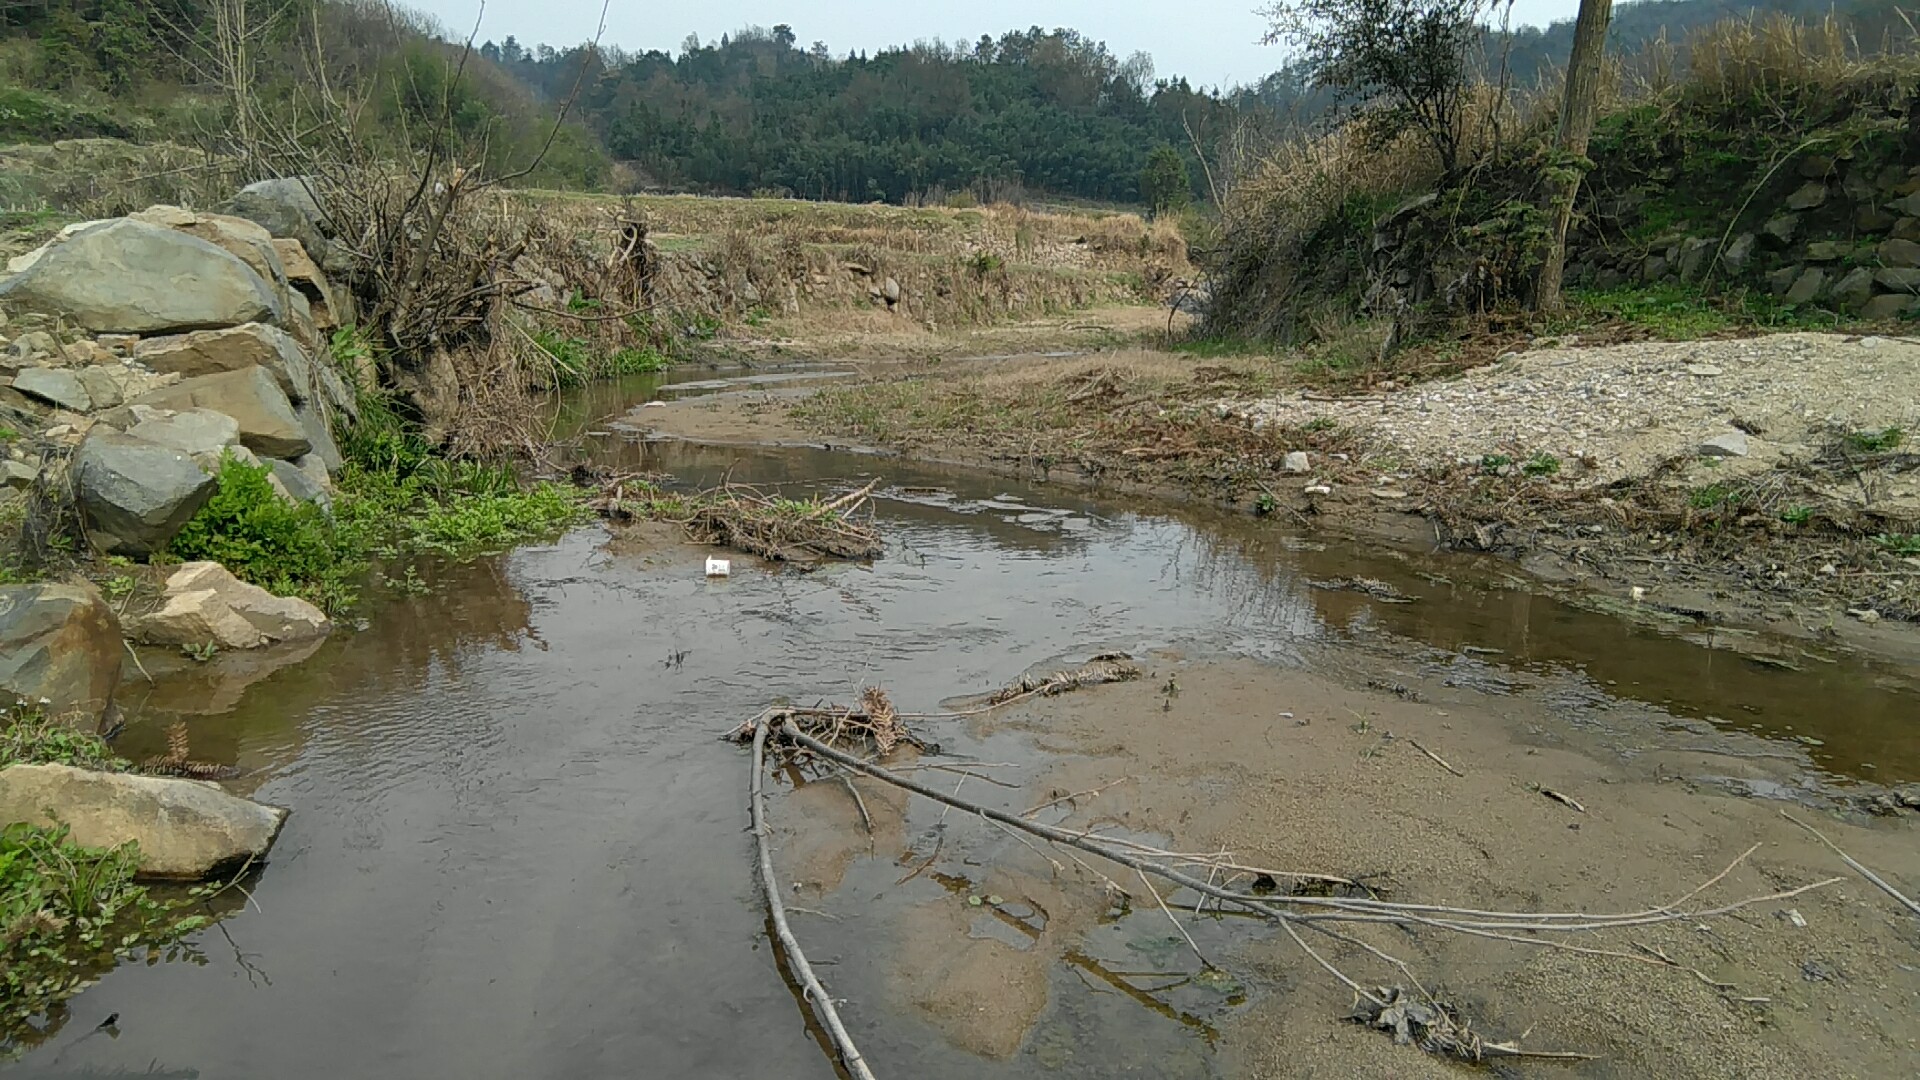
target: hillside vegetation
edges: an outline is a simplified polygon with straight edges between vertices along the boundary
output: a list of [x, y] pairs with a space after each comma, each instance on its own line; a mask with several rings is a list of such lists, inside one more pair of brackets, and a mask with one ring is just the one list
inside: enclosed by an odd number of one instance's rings
[[[1569, 237], [1568, 278], [1579, 315], [1624, 321], [1641, 333], [1686, 336], [1741, 326], [1830, 326], [1842, 320], [1898, 318], [1914, 310], [1908, 241], [1920, 235], [1920, 221], [1909, 204], [1920, 147], [1912, 137], [1920, 62], [1909, 38], [1886, 49], [1837, 16], [1805, 21], [1776, 15], [1720, 23], [1612, 62]], [[1527, 312], [1547, 233], [1546, 194], [1558, 92], [1504, 94], [1486, 85], [1470, 88], [1461, 165], [1450, 172], [1412, 132], [1383, 145], [1354, 124], [1284, 143], [1247, 164], [1227, 205], [1209, 331], [1217, 337], [1344, 344], [1337, 362], [1365, 371], [1400, 344], [1423, 339], [1450, 342], [1464, 324], [1544, 328]]]

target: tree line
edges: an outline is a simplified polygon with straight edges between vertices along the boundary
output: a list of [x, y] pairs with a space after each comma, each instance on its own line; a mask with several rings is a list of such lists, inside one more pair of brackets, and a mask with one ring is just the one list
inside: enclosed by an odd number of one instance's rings
[[[967, 44], [927, 43], [835, 57], [823, 42], [803, 47], [791, 26], [749, 28], [706, 43], [690, 37], [676, 53], [524, 47], [513, 38], [482, 44], [481, 54], [553, 101], [567, 97], [585, 64], [589, 75], [575, 108], [615, 158], [638, 167], [652, 184], [728, 193], [775, 192], [811, 198], [895, 202], [932, 192], [982, 191], [1006, 184], [1091, 200], [1138, 202], [1150, 194], [1173, 203], [1195, 193], [1183, 177], [1177, 192], [1164, 189], [1168, 154], [1182, 158], [1190, 178], [1201, 174], [1193, 147], [1212, 145], [1239, 119], [1237, 105], [1222, 93], [1193, 87], [1186, 79], [1158, 79], [1144, 53], [1123, 58], [1074, 30], [1033, 28]], [[1146, 174], [1157, 149], [1160, 171]]]

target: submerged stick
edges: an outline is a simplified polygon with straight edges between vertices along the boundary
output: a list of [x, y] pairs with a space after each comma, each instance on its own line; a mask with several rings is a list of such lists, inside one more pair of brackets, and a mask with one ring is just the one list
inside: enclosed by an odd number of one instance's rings
[[1873, 884], [1894, 898], [1915, 915], [1920, 916], [1920, 904], [1903, 894], [1871, 870], [1849, 855], [1811, 825], [1796, 818], [1782, 810], [1781, 816], [1810, 833], [1841, 858], [1843, 862]]
[[752, 824], [757, 843], [759, 871], [776, 935], [804, 989], [806, 995], [825, 1025], [848, 1071], [858, 1080], [876, 1080], [845, 1029], [829, 995], [815, 974], [792, 932], [787, 920], [771, 858], [771, 842], [766, 820], [763, 784], [766, 734], [772, 722], [764, 721], [756, 726], [753, 747], [753, 773], [750, 787]]

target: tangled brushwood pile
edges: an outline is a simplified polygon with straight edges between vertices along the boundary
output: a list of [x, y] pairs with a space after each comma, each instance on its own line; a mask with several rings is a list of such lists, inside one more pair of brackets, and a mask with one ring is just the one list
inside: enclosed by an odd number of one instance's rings
[[665, 491], [655, 478], [624, 474], [604, 481], [599, 495], [589, 500], [589, 507], [613, 522], [644, 520], [678, 523], [693, 542], [735, 549], [775, 561], [809, 562], [824, 559], [868, 560], [884, 553], [882, 538], [869, 520], [856, 519], [879, 483], [878, 479], [834, 499], [793, 499], [754, 487], [730, 483], [691, 494]]

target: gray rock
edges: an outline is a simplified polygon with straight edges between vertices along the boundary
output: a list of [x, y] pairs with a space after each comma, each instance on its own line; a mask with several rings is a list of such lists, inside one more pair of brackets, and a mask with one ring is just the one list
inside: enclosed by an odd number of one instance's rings
[[237, 444], [240, 437], [239, 422], [227, 415], [211, 409], [189, 409], [176, 412], [150, 409], [139, 407], [147, 415], [127, 430], [129, 435], [157, 445], [177, 450], [191, 457], [209, 453], [218, 454], [223, 448]]
[[1875, 273], [1875, 279], [1882, 287], [1896, 292], [1911, 293], [1920, 293], [1920, 268], [1882, 268]]
[[44, 825], [67, 824], [72, 842], [88, 847], [109, 848], [133, 841], [138, 845], [141, 877], [198, 881], [260, 859], [268, 852], [289, 811], [238, 797], [209, 782], [122, 773], [95, 772], [62, 765], [18, 765], [0, 771], [0, 819]]
[[1282, 467], [1285, 472], [1293, 474], [1305, 474], [1311, 472], [1311, 465], [1309, 455], [1303, 451], [1290, 451], [1285, 455]]
[[895, 278], [888, 276], [882, 285], [882, 294], [886, 301], [890, 305], [898, 303], [902, 295], [901, 287]]
[[205, 240], [150, 223], [123, 219], [87, 228], [52, 246], [24, 272], [0, 282], [0, 298], [15, 306], [68, 317], [94, 332], [152, 334], [276, 321], [284, 314], [268, 284], [236, 256]]
[[1733, 238], [1721, 253], [1720, 262], [1727, 271], [1736, 275], [1744, 272], [1751, 263], [1757, 240], [1754, 233], [1743, 233]]
[[1873, 296], [1875, 275], [1872, 269], [1865, 267], [1855, 267], [1843, 276], [1834, 286], [1831, 293], [1832, 300], [1845, 310], [1857, 310]]
[[293, 295], [286, 272], [267, 230], [250, 220], [226, 215], [198, 213], [173, 206], [159, 205], [129, 216], [133, 220], [145, 221], [205, 240], [236, 256], [268, 284], [276, 298], [284, 308]]
[[64, 358], [59, 343], [50, 332], [43, 331], [32, 331], [22, 334], [8, 346], [8, 353], [17, 360], [25, 362], [41, 358], [55, 358], [55, 362]]
[[79, 505], [90, 538], [95, 546], [107, 552], [142, 557], [162, 550], [215, 491], [215, 479], [182, 452], [100, 426], [90, 433], [74, 457], [74, 473]]
[[249, 184], [217, 208], [219, 212], [247, 219], [265, 228], [273, 237], [297, 240], [311, 257], [329, 274], [338, 274], [333, 246], [328, 239], [332, 232], [325, 214], [315, 198], [308, 181], [297, 177], [265, 180]]
[[1750, 448], [1749, 436], [1741, 432], [1731, 432], [1707, 440], [1700, 445], [1699, 452], [1700, 456], [1720, 458], [1749, 456]]
[[1883, 265], [1895, 268], [1911, 268], [1920, 267], [1920, 242], [1897, 238], [1884, 241], [1876, 247], [1876, 251]]
[[1862, 205], [1855, 215], [1855, 229], [1861, 233], [1879, 233], [1888, 231], [1894, 227], [1898, 219], [1891, 213], [1869, 205]]
[[332, 491], [332, 472], [321, 458], [312, 454], [293, 460], [292, 464], [302, 472], [322, 491], [328, 493]]
[[1869, 321], [1886, 321], [1912, 315], [1920, 304], [1920, 297], [1901, 293], [1885, 293], [1874, 297], [1863, 306], [1859, 313], [1862, 319]]
[[1782, 297], [1787, 303], [1797, 305], [1813, 302], [1821, 297], [1827, 284], [1827, 274], [1823, 269], [1816, 267], [1808, 267], [1797, 276]]
[[1698, 280], [1706, 267], [1708, 258], [1712, 255], [1718, 242], [1709, 238], [1690, 238], [1681, 243], [1678, 267], [1681, 278], [1688, 281]]
[[1791, 243], [1797, 232], [1801, 218], [1799, 214], [1785, 213], [1769, 219], [1762, 228], [1762, 234], [1775, 245], [1783, 247]]
[[31, 487], [39, 474], [39, 470], [24, 461], [9, 459], [0, 462], [0, 482], [9, 489], [24, 490]]
[[316, 457], [323, 463], [330, 474], [340, 469], [344, 463], [344, 458], [331, 433], [331, 428], [324, 411], [313, 402], [296, 408], [295, 413], [309, 447], [308, 452], [301, 454], [274, 455], [289, 460], [306, 456]]
[[1920, 192], [1916, 192], [1895, 200], [1888, 204], [1889, 208], [1903, 215], [1910, 216], [1920, 216]]
[[187, 378], [242, 370], [257, 366], [267, 369], [292, 401], [301, 403], [313, 392], [314, 366], [305, 350], [288, 333], [276, 327], [254, 323], [236, 327], [145, 339], [135, 347], [134, 359], [157, 372], [175, 372]]
[[[268, 459], [266, 463], [270, 467], [272, 476], [276, 479], [289, 498], [295, 501], [315, 503], [325, 508], [330, 506], [331, 499], [324, 486], [316, 481], [314, 477], [294, 463], [279, 459]], [[308, 455], [304, 460], [316, 459], [314, 455]]]
[[1806, 246], [1805, 257], [1808, 262], [1831, 262], [1839, 260], [1851, 252], [1851, 245], [1838, 241], [1814, 241]]
[[1769, 273], [1766, 278], [1771, 293], [1776, 297], [1782, 296], [1792, 287], [1804, 268], [1796, 265], [1777, 269]]
[[1892, 227], [1891, 236], [1896, 239], [1920, 241], [1920, 217], [1904, 217], [1897, 220]]
[[1788, 197], [1785, 205], [1789, 210], [1804, 211], [1819, 208], [1827, 202], [1828, 192], [1827, 184], [1816, 180], [1803, 185]]
[[239, 423], [241, 444], [266, 457], [296, 458], [315, 448], [307, 424], [297, 412], [273, 375], [260, 366], [185, 380], [176, 385], [141, 397], [137, 403], [178, 411], [204, 407], [228, 415]]
[[1642, 262], [1640, 268], [1641, 281], [1654, 282], [1665, 276], [1669, 266], [1669, 262], [1665, 257], [1658, 255], [1649, 255]]
[[112, 610], [91, 586], [43, 583], [0, 587], [0, 692], [34, 703], [46, 699], [45, 709], [79, 731], [96, 732], [109, 709], [122, 665], [121, 628]]
[[14, 378], [13, 389], [31, 397], [77, 413], [89, 412], [93, 407], [92, 400], [85, 385], [75, 373], [65, 369], [32, 367], [20, 370]]
[[1813, 154], [1802, 158], [1798, 165], [1798, 172], [1801, 177], [1812, 180], [1823, 180], [1834, 171], [1834, 159], [1828, 155]]

